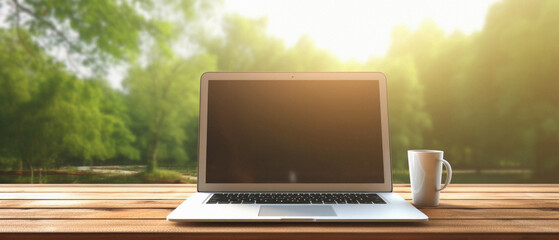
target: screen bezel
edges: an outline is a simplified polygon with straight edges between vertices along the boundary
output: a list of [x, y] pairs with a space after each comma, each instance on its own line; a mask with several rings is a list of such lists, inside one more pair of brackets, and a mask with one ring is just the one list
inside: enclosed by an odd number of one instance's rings
[[[388, 112], [386, 78], [384, 74], [379, 72], [355, 72], [347, 73], [339, 72], [305, 73], [297, 72], [293, 73], [289, 72], [262, 72], [258, 73], [252, 72], [208, 72], [201, 75], [200, 90], [199, 131], [198, 154], [198, 192], [222, 192], [245, 191], [263, 191], [267, 192], [282, 191], [302, 191], [306, 192], [319, 191], [357, 191], [388, 192], [392, 191], [391, 157], [390, 157]], [[329, 183], [206, 183], [206, 176], [207, 124], [208, 94], [208, 82], [213, 80], [284, 80], [288, 81], [293, 80], [367, 80], [379, 82], [382, 139], [384, 183], [341, 183], [337, 184]]]

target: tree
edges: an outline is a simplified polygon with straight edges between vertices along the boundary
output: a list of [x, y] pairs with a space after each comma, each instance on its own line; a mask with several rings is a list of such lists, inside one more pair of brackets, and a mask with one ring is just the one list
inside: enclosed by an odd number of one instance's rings
[[[172, 30], [172, 24], [168, 21], [145, 15], [158, 8], [155, 3], [149, 0], [117, 0], [81, 1], [77, 2], [69, 1], [60, 1], [54, 2], [46, 0], [12, 0], [6, 4], [0, 5], [3, 8], [9, 8], [10, 15], [8, 19], [13, 29], [17, 31], [18, 41], [27, 49], [29, 54], [36, 55], [32, 52], [29, 44], [22, 35], [22, 30], [26, 30], [31, 35], [34, 42], [45, 50], [64, 49], [67, 53], [71, 63], [93, 67], [92, 70], [102, 73], [106, 67], [119, 61], [132, 61], [141, 53], [142, 40], [153, 39], [159, 46], [166, 47]], [[166, 1], [167, 4], [177, 12], [190, 16], [189, 10], [193, 7], [194, 1]]]
[[[1, 80], [4, 87], [0, 97], [5, 108], [0, 115], [3, 135], [1, 141], [6, 143], [2, 149], [6, 156], [17, 156], [32, 172], [35, 166], [50, 166], [66, 164], [92, 164], [96, 161], [101, 162], [109, 158], [122, 157], [132, 160], [139, 158], [138, 150], [130, 144], [136, 140], [128, 128], [127, 111], [123, 104], [123, 95], [114, 91], [100, 78], [111, 64], [133, 61], [140, 55], [142, 45], [155, 45], [164, 52], [170, 52], [170, 44], [177, 36], [173, 31], [170, 16], [183, 21], [194, 18], [196, 5], [205, 5], [189, 0], [168, 0], [165, 5], [156, 4], [149, 0], [91, 1], [74, 2], [70, 1], [53, 2], [41, 0], [13, 0], [0, 3], [1, 12], [8, 11], [11, 30], [2, 31], [2, 40], [7, 43], [2, 50], [2, 68], [4, 75]], [[47, 54], [59, 49], [67, 56], [66, 65], [78, 65], [78, 69], [89, 68], [95, 79], [80, 79], [67, 72], [63, 64], [57, 62]], [[167, 10], [168, 15], [160, 14], [163, 7]]]
[[[448, 157], [457, 167], [481, 169], [486, 168], [532, 168], [536, 179], [549, 181], [554, 178], [558, 164], [555, 157], [559, 153], [555, 146], [559, 143], [558, 118], [559, 101], [554, 74], [556, 62], [559, 62], [559, 33], [551, 30], [558, 19], [559, 7], [556, 1], [537, 1], [528, 3], [516, 0], [508, 0], [497, 4], [489, 11], [485, 27], [481, 31], [468, 36], [458, 33], [446, 35], [434, 23], [424, 22], [414, 33], [404, 28], [396, 29], [389, 53], [380, 62], [388, 63], [393, 69], [381, 67], [388, 74], [390, 103], [391, 121], [409, 104], [415, 101], [415, 106], [423, 106], [409, 115], [404, 122], [391, 125], [393, 136], [403, 127], [427, 114], [433, 128], [422, 128], [426, 131], [405, 136], [423, 136], [412, 142], [428, 148], [435, 147], [447, 150]], [[418, 87], [413, 98], [404, 102], [394, 101], [402, 94], [406, 94], [405, 89], [415, 85], [404, 81], [394, 83], [393, 78], [403, 74], [405, 80], [417, 79]], [[401, 147], [403, 143], [395, 143], [393, 149]], [[405, 76], [409, 71], [414, 73]]]
[[[389, 92], [391, 116], [395, 115], [402, 111], [400, 108], [408, 109], [408, 115], [403, 118], [403, 122], [393, 124], [393, 134], [401, 127], [419, 122], [424, 122], [411, 128], [416, 129], [416, 133], [404, 133], [411, 139], [415, 139], [396, 152], [406, 159], [405, 150], [412, 146], [416, 148], [432, 148], [445, 149], [447, 158], [452, 159], [454, 166], [481, 166], [482, 164], [472, 163], [471, 153], [472, 145], [471, 138], [464, 134], [463, 128], [457, 127], [467, 123], [475, 116], [468, 115], [474, 106], [467, 103], [470, 99], [462, 97], [462, 92], [456, 90], [466, 88], [462, 85], [471, 85], [471, 81], [464, 78], [464, 74], [471, 64], [473, 54], [469, 51], [472, 41], [476, 36], [469, 36], [456, 32], [448, 36], [431, 20], [425, 20], [414, 33], [406, 27], [400, 26], [393, 30], [392, 43], [386, 57], [382, 61], [391, 65], [392, 69], [381, 69], [390, 73], [388, 79], [392, 90]], [[414, 74], [404, 77], [408, 82], [400, 80], [395, 82], [393, 78], [408, 72], [409, 65], [413, 66]], [[412, 95], [405, 102], [393, 101], [401, 95]], [[395, 144], [393, 149], [397, 150], [402, 144]], [[402, 62], [401, 58], [408, 58], [407, 64]], [[407, 105], [416, 106], [410, 109]], [[414, 89], [410, 93], [408, 89]]]
[[33, 182], [33, 172], [35, 167], [50, 167], [63, 164], [63, 159], [78, 159], [83, 160], [73, 164], [82, 164], [96, 159], [103, 160], [121, 154], [131, 158], [137, 157], [130, 145], [134, 138], [123, 121], [102, 107], [107, 104], [102, 87], [105, 82], [94, 80], [82, 81], [65, 71], [63, 66], [46, 56], [37, 46], [31, 45], [37, 54], [42, 54], [39, 59], [23, 53], [26, 51], [18, 42], [14, 36], [7, 31], [0, 31], [0, 40], [3, 44], [0, 48], [0, 78], [1, 89], [0, 96], [2, 107], [0, 114], [2, 135], [0, 140], [7, 155], [15, 157], [21, 161], [30, 171]]
[[424, 96], [424, 90], [422, 85], [418, 76], [418, 70], [412, 58], [408, 55], [386, 61], [379, 65], [378, 69], [381, 69], [388, 77], [387, 83], [390, 120], [391, 140], [391, 147], [394, 169], [406, 169], [407, 165], [407, 150], [421, 148], [425, 145], [424, 133], [432, 128], [431, 118], [425, 109]]
[[493, 140], [481, 154], [494, 151], [496, 157], [506, 158], [506, 162], [517, 166], [532, 167], [536, 179], [557, 180], [556, 172], [559, 167], [556, 157], [559, 153], [556, 147], [559, 143], [559, 130], [556, 126], [559, 122], [559, 98], [557, 94], [557, 83], [555, 75], [556, 64], [559, 60], [559, 33], [554, 30], [559, 17], [559, 5], [557, 1], [544, 0], [527, 3], [523, 1], [509, 0], [495, 5], [488, 14], [486, 24], [477, 41], [474, 49], [476, 60], [468, 73], [470, 79], [479, 79], [471, 90], [473, 94], [484, 100], [484, 110], [491, 116], [490, 125], [482, 126], [490, 129]]
[[347, 67], [339, 59], [329, 52], [325, 50], [317, 48], [312, 40], [307, 36], [301, 37], [295, 46], [287, 47], [281, 39], [266, 34], [267, 22], [266, 18], [252, 19], [237, 15], [226, 15], [224, 19], [222, 28], [225, 33], [221, 36], [213, 36], [206, 32], [200, 32], [196, 40], [204, 51], [217, 59], [217, 67], [219, 71], [344, 71]]
[[155, 171], [159, 157], [172, 158], [178, 161], [188, 161], [188, 155], [184, 150], [182, 143], [187, 137], [183, 127], [198, 116], [197, 110], [199, 95], [199, 78], [204, 71], [212, 71], [216, 68], [214, 59], [207, 55], [195, 56], [189, 59], [170, 58], [154, 53], [151, 62], [144, 68], [138, 65], [131, 68], [123, 84], [128, 94], [127, 98], [130, 114], [135, 121], [133, 128], [139, 141], [139, 148], [145, 150], [141, 153], [147, 161], [147, 172]]

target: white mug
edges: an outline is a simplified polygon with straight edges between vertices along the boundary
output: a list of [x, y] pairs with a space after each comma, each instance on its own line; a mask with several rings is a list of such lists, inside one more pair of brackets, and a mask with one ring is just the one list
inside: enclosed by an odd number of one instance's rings
[[[439, 192], [444, 189], [449, 185], [452, 175], [452, 169], [448, 161], [444, 160], [443, 157], [444, 152], [437, 150], [408, 150], [408, 157], [410, 180], [412, 192], [412, 200], [415, 205], [424, 206], [439, 206]], [[442, 165], [444, 164], [447, 170], [447, 173], [445, 185], [441, 188]]]

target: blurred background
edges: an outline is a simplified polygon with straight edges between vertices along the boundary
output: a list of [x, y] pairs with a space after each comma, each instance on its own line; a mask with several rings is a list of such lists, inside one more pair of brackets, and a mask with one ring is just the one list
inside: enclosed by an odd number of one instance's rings
[[443, 149], [454, 170], [453, 183], [559, 183], [559, 79], [556, 71], [559, 65], [559, 0], [495, 0], [467, 1], [445, 0], [418, 1], [408, 0], [382, 1], [284, 1], [112, 0], [55, 1], [45, 0], [1, 0], [0, 8], [0, 183], [196, 183], [199, 80], [201, 73], [209, 71], [379, 71], [387, 74], [394, 182], [409, 183], [406, 149]]

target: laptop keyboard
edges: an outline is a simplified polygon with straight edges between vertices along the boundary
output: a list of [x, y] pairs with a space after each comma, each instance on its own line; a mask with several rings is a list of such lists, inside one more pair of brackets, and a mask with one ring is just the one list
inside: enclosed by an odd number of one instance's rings
[[215, 193], [205, 204], [387, 204], [384, 200], [376, 194], [370, 193]]

